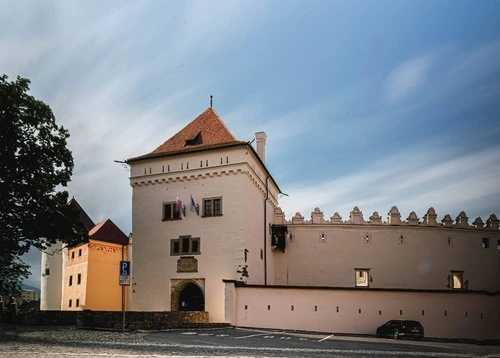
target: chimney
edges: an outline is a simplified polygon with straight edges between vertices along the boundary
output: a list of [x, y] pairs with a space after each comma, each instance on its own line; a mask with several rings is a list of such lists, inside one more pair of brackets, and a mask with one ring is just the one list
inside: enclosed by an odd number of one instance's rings
[[266, 136], [265, 132], [259, 132], [255, 133], [257, 152], [258, 156], [259, 156], [263, 163], [265, 163], [265, 150], [266, 140], [267, 136]]

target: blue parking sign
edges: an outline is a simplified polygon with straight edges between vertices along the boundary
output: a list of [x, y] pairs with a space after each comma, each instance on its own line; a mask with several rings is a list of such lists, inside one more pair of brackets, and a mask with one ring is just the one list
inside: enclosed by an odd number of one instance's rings
[[130, 285], [130, 268], [131, 266], [130, 261], [120, 261], [120, 267], [119, 284], [123, 286], [124, 285]]

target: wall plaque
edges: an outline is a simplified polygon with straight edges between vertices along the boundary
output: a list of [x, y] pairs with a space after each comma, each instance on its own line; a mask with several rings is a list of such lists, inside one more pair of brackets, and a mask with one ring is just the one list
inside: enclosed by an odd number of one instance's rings
[[198, 262], [196, 258], [192, 257], [182, 257], [178, 259], [177, 264], [177, 272], [197, 272], [198, 270], [198, 265], [197, 267]]

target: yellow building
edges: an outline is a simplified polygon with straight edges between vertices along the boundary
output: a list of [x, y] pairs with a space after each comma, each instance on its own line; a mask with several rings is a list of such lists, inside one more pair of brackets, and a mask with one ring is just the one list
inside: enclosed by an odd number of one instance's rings
[[64, 250], [63, 259], [62, 303], [61, 304], [62, 310], [78, 310], [87, 309], [97, 311], [120, 311], [122, 307], [122, 288], [119, 284], [119, 261], [127, 259], [127, 250], [128, 238], [111, 220], [107, 219], [97, 225], [89, 231], [89, 242]]

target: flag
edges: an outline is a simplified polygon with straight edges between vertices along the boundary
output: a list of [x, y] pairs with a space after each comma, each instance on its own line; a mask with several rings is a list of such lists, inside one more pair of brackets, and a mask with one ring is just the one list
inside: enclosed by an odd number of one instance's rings
[[176, 212], [180, 212], [182, 209], [182, 204], [181, 200], [177, 197], [176, 204]]
[[193, 198], [191, 194], [191, 206], [192, 208], [196, 206]]

